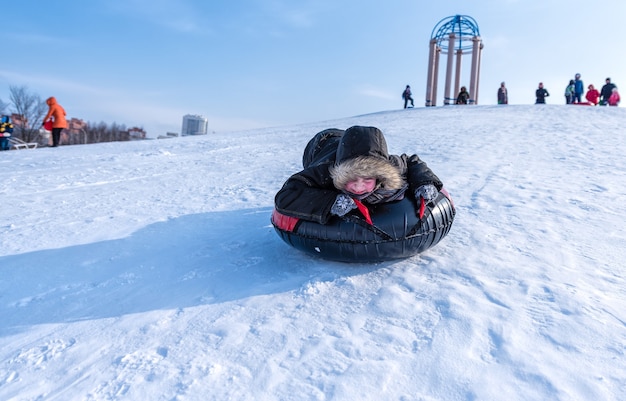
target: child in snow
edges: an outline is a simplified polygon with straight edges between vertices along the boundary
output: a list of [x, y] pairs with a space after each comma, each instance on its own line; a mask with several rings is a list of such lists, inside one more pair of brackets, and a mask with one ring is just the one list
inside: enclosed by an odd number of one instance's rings
[[9, 138], [13, 131], [13, 125], [10, 121], [9, 116], [2, 115], [0, 121], [0, 150], [9, 150], [10, 148]]
[[276, 211], [284, 215], [325, 224], [330, 220], [331, 216], [343, 216], [356, 209], [368, 220], [367, 205], [403, 199], [407, 195], [415, 198], [416, 202], [429, 202], [435, 199], [443, 185], [439, 179], [417, 155], [389, 155], [385, 139], [381, 131], [376, 127], [353, 126], [344, 131], [337, 129], [327, 129], [315, 135], [306, 146], [303, 156], [303, 170], [291, 176], [276, 195], [275, 200]]
[[470, 96], [465, 86], [464, 86], [462, 87], [461, 87], [460, 91], [457, 97], [456, 104], [468, 104], [468, 103]]
[[574, 95], [575, 97], [575, 85], [574, 80], [570, 80], [569, 83], [566, 88], [565, 91], [566, 104], [570, 104], [573, 103]]
[[595, 89], [594, 85], [590, 84], [588, 87], [588, 91], [585, 96], [586, 100], [592, 104], [594, 105], [598, 105], [600, 97], [600, 92], [596, 89]]

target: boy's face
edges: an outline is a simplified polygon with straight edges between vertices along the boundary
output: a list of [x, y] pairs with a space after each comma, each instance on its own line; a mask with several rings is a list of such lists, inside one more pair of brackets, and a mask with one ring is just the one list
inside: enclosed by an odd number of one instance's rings
[[353, 180], [349, 181], [346, 185], [346, 189], [347, 191], [356, 195], [360, 195], [365, 194], [371, 192], [375, 189], [376, 183], [376, 179], [371, 177], [357, 177]]

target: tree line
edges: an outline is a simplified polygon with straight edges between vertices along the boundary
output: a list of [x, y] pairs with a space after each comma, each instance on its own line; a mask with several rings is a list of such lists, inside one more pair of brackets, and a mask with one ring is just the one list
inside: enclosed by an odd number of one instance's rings
[[[9, 86], [9, 103], [5, 103], [0, 98], [0, 115], [17, 115], [18, 119], [12, 119], [14, 130], [12, 135], [26, 142], [47, 142], [47, 138], [41, 129], [41, 124], [48, 111], [48, 104], [37, 94], [32, 92], [25, 86]], [[64, 144], [81, 144], [132, 140], [131, 136], [125, 125], [116, 123], [108, 124], [104, 122], [94, 123], [77, 120], [81, 123], [76, 127], [71, 127], [63, 131], [65, 135]], [[68, 124], [72, 125], [69, 119]]]

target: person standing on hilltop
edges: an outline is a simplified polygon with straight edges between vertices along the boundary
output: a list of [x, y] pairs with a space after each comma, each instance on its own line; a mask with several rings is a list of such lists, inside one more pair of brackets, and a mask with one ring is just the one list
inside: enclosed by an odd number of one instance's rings
[[581, 79], [581, 74], [577, 73], [578, 74], [575, 74], [574, 86], [575, 84], [574, 96], [572, 100], [572, 103], [580, 103], [582, 102], [582, 98], [584, 91], [584, 85], [582, 80]]
[[411, 107], [414, 107], [414, 101], [412, 97], [411, 89], [409, 85], [406, 85], [406, 87], [404, 91], [403, 92], [402, 97], [404, 100], [404, 107], [406, 110], [409, 100], [411, 103]]
[[540, 82], [536, 91], [536, 103], [534, 104], [544, 104], [546, 103], [545, 98], [549, 96], [549, 95], [548, 91], [544, 88], [544, 86], [542, 82]]
[[600, 96], [599, 90], [595, 89], [594, 85], [590, 84], [588, 87], [588, 91], [585, 96], [586, 100], [589, 102], [593, 105], [598, 105]]
[[500, 88], [498, 89], [497, 96], [497, 100], [498, 104], [508, 104], [508, 92], [504, 82], [501, 82]]
[[575, 82], [574, 80], [570, 80], [568, 85], [566, 87], [564, 95], [566, 100], [566, 104], [570, 104], [574, 103], [575, 93]]
[[612, 83], [610, 78], [606, 78], [606, 83], [601, 89], [600, 94], [601, 98], [600, 105], [608, 105], [608, 101], [611, 95], [613, 90], [616, 86]]
[[56, 147], [59, 145], [61, 133], [64, 128], [67, 128], [66, 113], [63, 107], [59, 104], [57, 102], [55, 97], [49, 97], [46, 101], [49, 108], [48, 112], [44, 118], [42, 125], [43, 126], [48, 119], [52, 118], [52, 147]]

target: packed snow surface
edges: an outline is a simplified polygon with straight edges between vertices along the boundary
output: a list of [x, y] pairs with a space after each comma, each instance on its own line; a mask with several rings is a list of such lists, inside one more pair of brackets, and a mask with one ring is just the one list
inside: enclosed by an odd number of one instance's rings
[[[626, 400], [626, 156], [626, 110], [619, 108], [552, 105], [455, 106], [401, 110], [296, 126], [171, 139], [0, 152], [0, 200], [0, 400], [299, 400], [486, 400], [519, 401]], [[316, 132], [333, 127], [345, 129], [353, 125], [373, 125], [384, 131], [391, 153], [417, 153], [443, 181], [458, 209], [450, 234], [426, 253], [404, 260], [374, 264], [348, 264], [315, 259], [282, 243], [269, 221], [274, 195], [289, 176], [300, 169], [303, 147]]]

